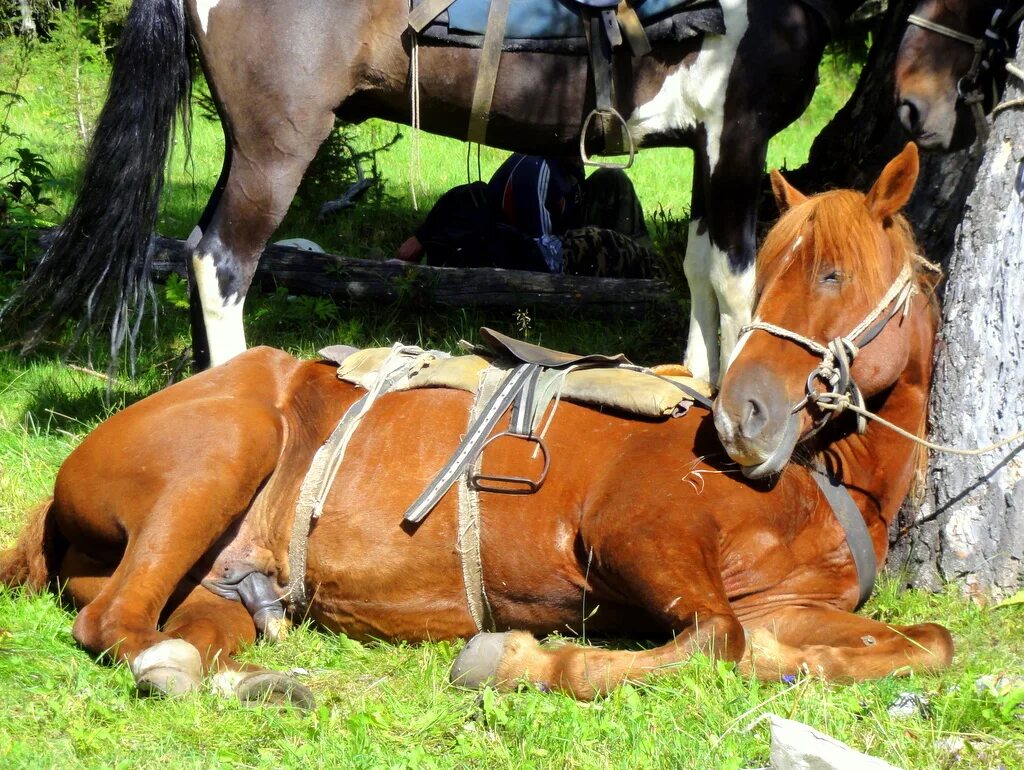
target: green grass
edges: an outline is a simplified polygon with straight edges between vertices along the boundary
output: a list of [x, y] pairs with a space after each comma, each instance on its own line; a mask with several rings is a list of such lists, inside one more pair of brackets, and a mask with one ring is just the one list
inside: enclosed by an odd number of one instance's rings
[[[762, 683], [739, 677], [727, 666], [697, 659], [652, 684], [628, 685], [590, 705], [530, 690], [504, 695], [467, 693], [446, 684], [447, 670], [462, 643], [418, 645], [362, 644], [302, 627], [280, 644], [259, 643], [244, 653], [247, 660], [277, 669], [303, 668], [320, 706], [311, 714], [241, 706], [204, 693], [173, 701], [139, 699], [126, 668], [100, 665], [76, 646], [69, 632], [73, 618], [55, 596], [0, 592], [0, 767], [280, 767], [735, 768], [764, 766], [768, 760], [767, 729], [747, 726], [767, 710], [804, 721], [904, 768], [1024, 767], [1024, 723], [1013, 696], [977, 692], [978, 676], [1024, 671], [1024, 607], [985, 609], [963, 600], [954, 587], [939, 595], [900, 590], [898, 580], [886, 578], [864, 612], [889, 623], [938, 621], [952, 629], [959, 649], [954, 667], [944, 674], [845, 686], [805, 678], [793, 684]], [[64, 361], [50, 348], [27, 359], [0, 350], [0, 548], [13, 540], [32, 504], [48, 494], [62, 459], [105, 415], [165, 385], [188, 341], [184, 310], [164, 301], [159, 334], [146, 340], [136, 379], [118, 378], [108, 399], [102, 378], [72, 367], [90, 364], [85, 350]], [[402, 339], [449, 350], [486, 322], [562, 349], [623, 351], [642, 363], [680, 358], [680, 319], [659, 316], [597, 320], [583, 317], [531, 318], [516, 313], [436, 312], [392, 308], [334, 307], [276, 294], [252, 298], [247, 317], [250, 338], [308, 356], [324, 343], [379, 344]], [[379, 158], [386, 182], [383, 200], [358, 207], [321, 226], [300, 206], [294, 207], [277, 237], [309, 236], [340, 252], [364, 257], [388, 254], [416, 221], [408, 193], [408, 137]], [[18, 85], [27, 100], [13, 115], [26, 143], [51, 161], [55, 171], [53, 222], [68, 209], [81, 157], [71, 91], [51, 56], [41, 58]], [[197, 116], [193, 143], [194, 177], [178, 155], [160, 229], [169, 234], [188, 234], [221, 163], [220, 129]], [[678, 227], [688, 208], [689, 152], [683, 149], [643, 152], [631, 175], [649, 212], [661, 208], [665, 228]], [[770, 165], [799, 166], [813, 136], [853, 85], [849, 69], [832, 60], [823, 67], [823, 86], [806, 116], [772, 145]], [[463, 144], [424, 135], [423, 204], [465, 178]], [[928, 696], [931, 715], [896, 721], [886, 709], [901, 690]], [[383, 143], [394, 129], [373, 120], [359, 134], [365, 146]], [[962, 736], [967, 743], [958, 760], [939, 747], [938, 740]], [[502, 160], [503, 153], [485, 149], [481, 157], [485, 176]], [[101, 65], [86, 81], [87, 95], [101, 92]], [[12, 59], [0, 57], [0, 76], [10, 71]]]

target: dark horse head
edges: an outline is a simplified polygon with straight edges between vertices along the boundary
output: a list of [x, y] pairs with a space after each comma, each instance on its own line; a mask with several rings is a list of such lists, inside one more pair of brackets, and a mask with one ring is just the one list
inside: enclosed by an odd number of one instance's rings
[[921, 0], [911, 15], [898, 54], [896, 66], [896, 97], [899, 120], [922, 148], [953, 151], [968, 146], [977, 138], [983, 115], [992, 109], [1005, 82], [1005, 60], [1013, 57], [1024, 7], [1024, 0]]

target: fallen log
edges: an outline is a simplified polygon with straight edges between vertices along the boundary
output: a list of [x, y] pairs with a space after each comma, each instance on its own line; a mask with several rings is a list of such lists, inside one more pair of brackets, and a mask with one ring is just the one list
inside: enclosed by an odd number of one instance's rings
[[[673, 302], [675, 296], [667, 284], [657, 280], [621, 279], [556, 275], [523, 271], [480, 268], [443, 268], [400, 264], [309, 252], [285, 246], [267, 245], [254, 278], [264, 288], [282, 286], [296, 294], [331, 297], [337, 301], [409, 302], [465, 307], [560, 309], [587, 309], [613, 312], [635, 310]], [[172, 272], [185, 276], [185, 247], [183, 241], [157, 236], [154, 240], [153, 273], [158, 281]]]

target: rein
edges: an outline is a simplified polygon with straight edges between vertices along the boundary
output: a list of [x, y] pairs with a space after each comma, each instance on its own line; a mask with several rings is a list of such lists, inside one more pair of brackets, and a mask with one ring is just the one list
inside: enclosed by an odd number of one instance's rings
[[[1024, 18], [1024, 2], [1014, 11], [1009, 10], [1012, 3], [1008, 1], [1003, 7], [996, 9], [982, 37], [974, 37], [916, 14], [908, 15], [908, 23], [971, 46], [974, 51], [974, 57], [967, 73], [957, 81], [958, 99], [970, 106], [979, 137], [983, 140], [987, 138], [989, 130], [985, 117], [983, 104], [985, 96], [980, 84], [982, 72], [992, 75], [993, 61], [1000, 59], [1006, 72], [1024, 81], [1024, 72], [1011, 61], [1013, 53], [1010, 49], [1009, 38], [1017, 29]], [[995, 81], [992, 81], [992, 104], [997, 100]]]

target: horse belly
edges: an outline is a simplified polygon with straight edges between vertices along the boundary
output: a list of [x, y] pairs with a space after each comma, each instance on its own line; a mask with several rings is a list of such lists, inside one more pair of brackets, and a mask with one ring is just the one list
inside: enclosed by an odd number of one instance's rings
[[415, 391], [384, 396], [360, 424], [351, 441], [324, 510], [310, 535], [307, 574], [307, 588], [314, 598], [311, 609], [314, 618], [328, 628], [354, 636], [415, 640], [461, 637], [475, 634], [476, 628], [469, 613], [457, 546], [455, 489], [450, 491], [417, 527], [403, 524], [403, 515], [457, 445], [464, 429], [470, 398], [465, 392], [436, 390], [427, 395]]

